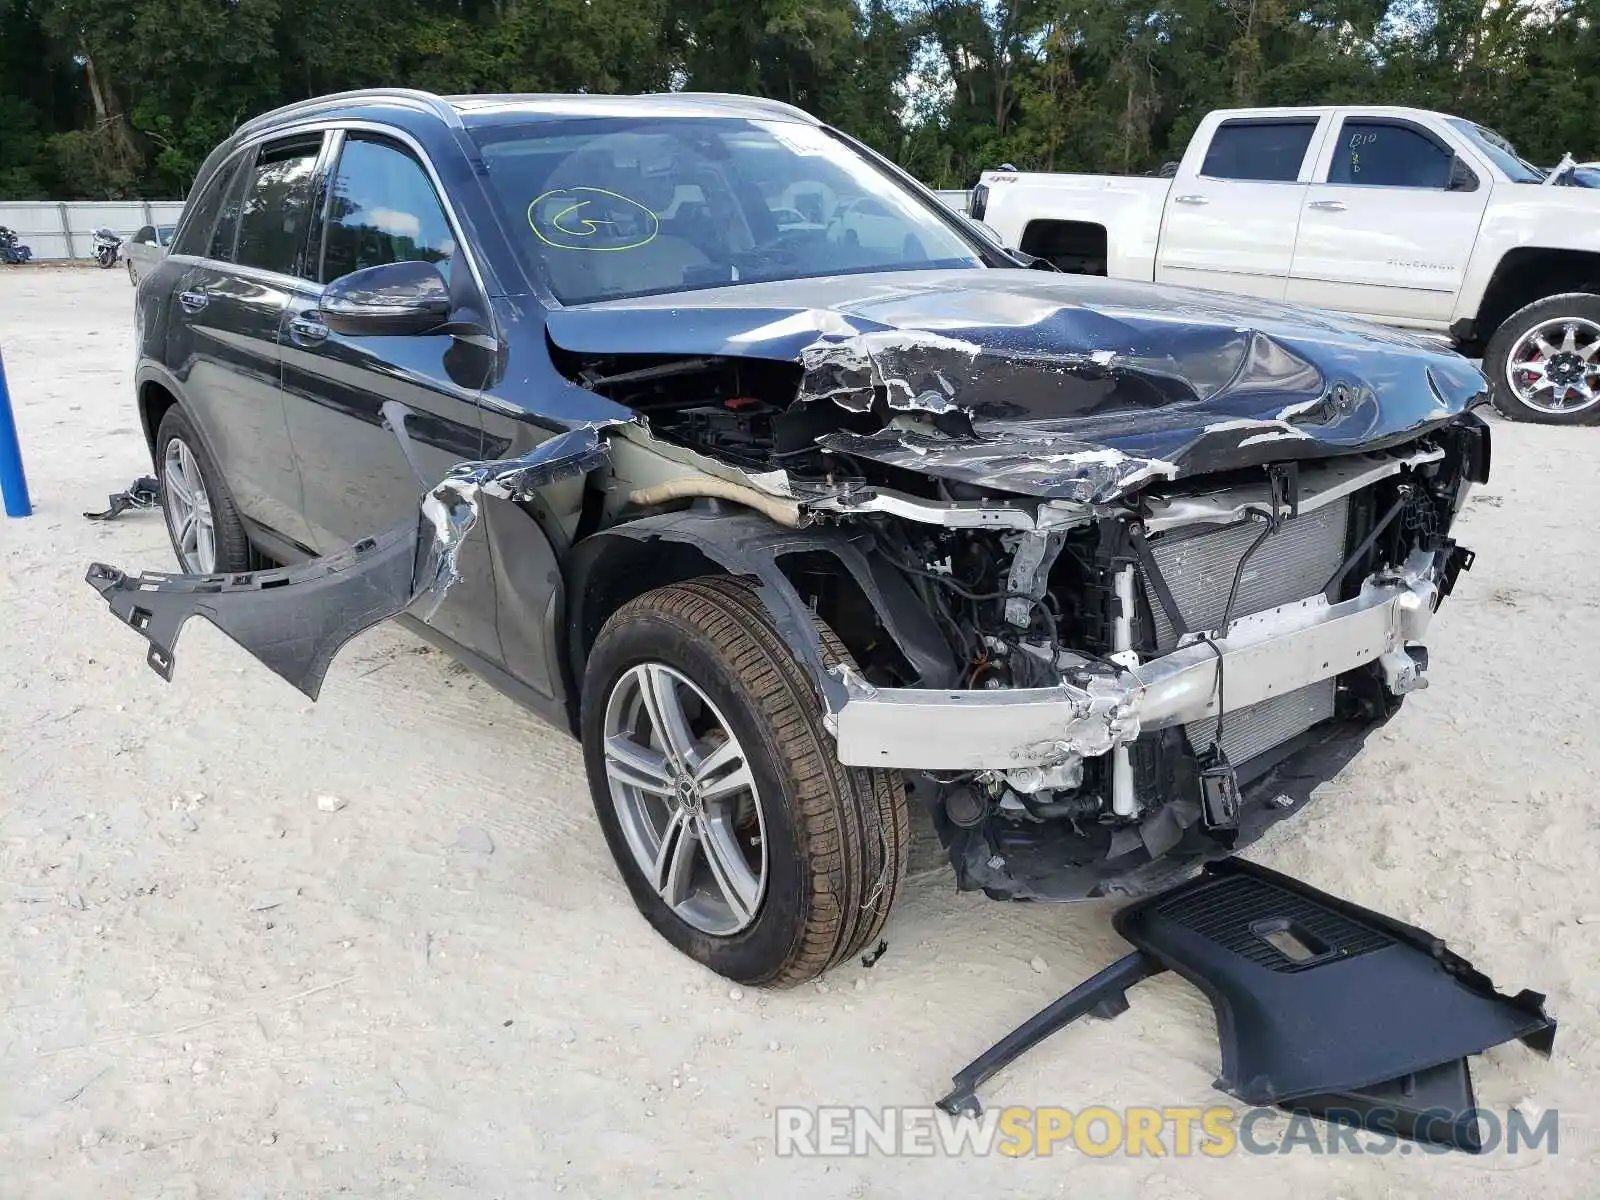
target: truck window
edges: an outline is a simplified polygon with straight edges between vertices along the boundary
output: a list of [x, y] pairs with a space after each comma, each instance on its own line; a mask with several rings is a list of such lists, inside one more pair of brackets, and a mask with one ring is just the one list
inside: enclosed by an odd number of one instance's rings
[[1225, 121], [1214, 134], [1201, 169], [1201, 175], [1218, 179], [1295, 182], [1317, 124], [1316, 119], [1262, 121], [1246, 120]]
[[1397, 123], [1350, 119], [1343, 122], [1329, 171], [1328, 184], [1448, 189], [1454, 155], [1417, 128]]

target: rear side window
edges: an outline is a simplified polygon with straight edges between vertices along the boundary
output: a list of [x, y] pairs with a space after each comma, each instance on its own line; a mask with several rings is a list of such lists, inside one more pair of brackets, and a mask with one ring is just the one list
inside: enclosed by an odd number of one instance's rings
[[1218, 179], [1295, 182], [1317, 124], [1315, 119], [1290, 121], [1229, 121], [1220, 125], [1214, 134], [1201, 169], [1201, 175]]
[[1406, 125], [1347, 120], [1342, 125], [1329, 171], [1328, 182], [1334, 184], [1443, 189], [1449, 188], [1453, 155], [1424, 133]]
[[307, 228], [311, 211], [315, 170], [321, 147], [320, 136], [312, 140], [266, 145], [259, 153], [245, 191], [239, 221], [239, 233], [234, 261], [239, 264], [289, 275], [309, 274], [302, 269]]
[[176, 253], [205, 256], [211, 244], [212, 233], [225, 197], [236, 176], [239, 162], [236, 158], [218, 170], [201, 193], [188, 202], [192, 208], [183, 227], [182, 240], [173, 248]]
[[252, 157], [247, 154], [235, 171], [227, 189], [209, 246], [207, 256], [220, 261], [232, 261], [237, 236], [244, 188], [248, 186], [252, 176], [249, 164]]
[[396, 145], [363, 137], [351, 137], [345, 142], [333, 180], [326, 224], [321, 279], [327, 283], [360, 269], [402, 261], [421, 261], [435, 263], [448, 280], [456, 247], [450, 226], [427, 173], [417, 159]]

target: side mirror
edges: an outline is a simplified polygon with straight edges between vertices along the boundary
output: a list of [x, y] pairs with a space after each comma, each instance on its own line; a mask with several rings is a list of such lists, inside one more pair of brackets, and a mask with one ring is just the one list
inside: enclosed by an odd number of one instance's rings
[[347, 336], [409, 335], [430, 332], [447, 323], [452, 311], [449, 286], [436, 265], [427, 262], [407, 261], [380, 265], [352, 272], [326, 285], [318, 308], [328, 328]]
[[1459, 157], [1454, 157], [1452, 161], [1448, 187], [1449, 191], [1471, 192], [1477, 190], [1479, 181], [1475, 172]]

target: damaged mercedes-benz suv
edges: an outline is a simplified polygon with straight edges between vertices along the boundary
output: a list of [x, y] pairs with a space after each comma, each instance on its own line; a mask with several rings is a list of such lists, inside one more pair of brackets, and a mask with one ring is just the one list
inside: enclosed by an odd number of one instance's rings
[[1471, 556], [1448, 536], [1470, 486], [1488, 476], [1483, 377], [1455, 354], [1361, 323], [1237, 297], [1060, 275], [1006, 249], [864, 146], [785, 105], [730, 96], [441, 98], [384, 90], [311, 100], [246, 123], [203, 166], [172, 250], [139, 286], [138, 401], [182, 574], [127, 574], [96, 563], [88, 579], [150, 644], [149, 663], [169, 678], [180, 625], [200, 614], [313, 698], [342, 644], [394, 615], [581, 740], [599, 822], [637, 904], [664, 937], [721, 973], [751, 983], [793, 983], [875, 943], [905, 872], [911, 809], [929, 813], [963, 885], [1000, 897], [1058, 899], [1146, 892], [1296, 810], [1426, 678], [1425, 629]]

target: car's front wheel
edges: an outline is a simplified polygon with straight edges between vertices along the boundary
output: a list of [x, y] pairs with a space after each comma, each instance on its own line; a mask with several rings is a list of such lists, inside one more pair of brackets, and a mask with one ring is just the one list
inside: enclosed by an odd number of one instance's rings
[[[625, 605], [606, 622], [589, 656], [583, 688], [582, 731], [587, 772], [601, 827], [636, 904], [657, 931], [685, 953], [739, 983], [784, 986], [810, 979], [870, 944], [880, 933], [905, 872], [909, 837], [905, 793], [898, 773], [843, 767], [837, 760], [818, 696], [805, 669], [777, 632], [752, 587], [734, 578], [708, 577], [651, 591]], [[825, 659], [848, 663], [847, 651], [819, 621]]]
[[191, 574], [242, 572], [251, 569], [251, 547], [226, 483], [183, 410], [175, 405], [164, 414], [156, 435], [156, 458], [161, 501], [169, 534], [182, 571]]
[[1502, 414], [1519, 420], [1555, 424], [1588, 424], [1600, 422], [1600, 294], [1571, 293], [1544, 298], [1512, 314], [1494, 333], [1484, 354], [1484, 373], [1489, 377], [1494, 405]]

